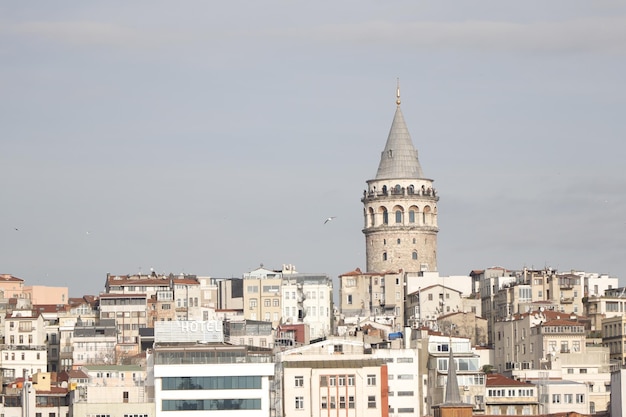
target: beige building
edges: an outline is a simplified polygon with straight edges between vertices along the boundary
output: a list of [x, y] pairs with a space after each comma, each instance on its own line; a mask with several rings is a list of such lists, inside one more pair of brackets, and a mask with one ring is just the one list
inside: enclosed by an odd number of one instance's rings
[[81, 378], [71, 378], [72, 384], [72, 416], [96, 416], [100, 415], [150, 417], [155, 416], [155, 405], [154, 398], [146, 388], [146, 367], [147, 366], [130, 365], [88, 366], [81, 367], [79, 371], [70, 371], [69, 375], [83, 374]]
[[140, 344], [139, 329], [148, 327], [147, 312], [147, 299], [145, 293], [137, 294], [122, 294], [111, 293], [109, 294], [101, 294], [99, 306], [100, 314], [100, 320], [111, 319], [115, 320], [117, 332], [116, 357], [119, 359], [124, 357], [136, 355], [140, 352]]
[[406, 324], [415, 327], [425, 326], [433, 330], [439, 330], [437, 321], [440, 316], [447, 315], [457, 312], [466, 312], [475, 314], [480, 314], [480, 299], [466, 298], [459, 290], [439, 284], [435, 284], [422, 288], [407, 295], [405, 300]]
[[[243, 275], [243, 290], [244, 318], [247, 320], [258, 320], [271, 322], [274, 328], [281, 322], [282, 311], [281, 294], [282, 272], [273, 271], [261, 267]], [[304, 314], [303, 306], [301, 306], [300, 315]]]
[[389, 271], [385, 273], [363, 273], [357, 268], [356, 270], [339, 276], [340, 284], [340, 306], [342, 315], [346, 318], [351, 317], [368, 318], [373, 317], [386, 318], [395, 330], [401, 330], [404, 325], [404, 279], [402, 273]]
[[413, 144], [400, 107], [400, 92], [398, 87], [397, 94], [397, 107], [385, 147], [382, 153], [375, 178], [367, 181], [367, 188], [363, 193], [364, 232], [366, 244], [367, 271], [383, 273], [387, 271], [437, 271], [437, 235], [438, 231], [437, 212], [438, 195], [433, 187], [433, 180], [426, 177], [423, 172], [418, 157], [418, 153]]
[[462, 312], [457, 312], [439, 316], [437, 319], [438, 328], [443, 329], [449, 329], [449, 333], [457, 337], [466, 338], [470, 340], [472, 345], [487, 346], [487, 320], [478, 316], [474, 313]]
[[68, 294], [68, 287], [53, 287], [37, 285], [24, 287], [24, 294], [26, 298], [30, 298], [33, 304], [58, 305], [67, 304], [69, 299]]
[[3, 297], [8, 299], [11, 298], [26, 298], [24, 292], [24, 280], [13, 276], [9, 274], [0, 274], [0, 290], [4, 294]]
[[531, 383], [516, 380], [497, 373], [495, 374], [488, 374], [486, 380], [486, 393], [484, 399], [484, 414], [489, 415], [536, 415], [540, 414], [540, 409], [538, 401], [538, 391], [536, 386]]
[[591, 330], [597, 334], [598, 336], [602, 334], [603, 329], [602, 325], [605, 318], [620, 317], [626, 313], [626, 288], [614, 288], [606, 290], [602, 295], [593, 295], [588, 297], [585, 303], [585, 314], [591, 321]]
[[626, 316], [621, 314], [618, 316], [614, 316], [609, 318], [605, 318], [602, 322], [602, 342], [605, 347], [609, 348], [610, 356], [611, 359], [617, 361], [622, 364], [626, 365]]
[[514, 378], [536, 382], [544, 380], [565, 380], [581, 384], [585, 389], [585, 405], [597, 411], [607, 410], [609, 403], [609, 394], [610, 368], [609, 349], [600, 345], [594, 345], [589, 342], [586, 335], [584, 318], [553, 311], [535, 311], [528, 313], [514, 316], [509, 320], [496, 323], [495, 364], [498, 371]]
[[[279, 373], [275, 376], [282, 381], [281, 396], [284, 416], [334, 416], [339, 417], [374, 416], [378, 417], [388, 415], [390, 407], [387, 361], [365, 353], [363, 341], [331, 338], [324, 341], [283, 351], [277, 358]], [[399, 409], [397, 413], [405, 412]]]

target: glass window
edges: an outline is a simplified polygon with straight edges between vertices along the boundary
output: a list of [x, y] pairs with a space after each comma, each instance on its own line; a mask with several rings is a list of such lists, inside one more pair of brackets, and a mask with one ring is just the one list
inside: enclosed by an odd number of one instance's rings
[[368, 408], [376, 408], [376, 397], [374, 396], [368, 396]]

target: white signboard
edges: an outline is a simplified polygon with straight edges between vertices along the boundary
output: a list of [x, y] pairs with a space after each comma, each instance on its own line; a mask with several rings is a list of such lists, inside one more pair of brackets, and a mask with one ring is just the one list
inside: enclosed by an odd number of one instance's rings
[[156, 321], [154, 325], [155, 343], [182, 342], [224, 342], [223, 322], [215, 319], [210, 321]]

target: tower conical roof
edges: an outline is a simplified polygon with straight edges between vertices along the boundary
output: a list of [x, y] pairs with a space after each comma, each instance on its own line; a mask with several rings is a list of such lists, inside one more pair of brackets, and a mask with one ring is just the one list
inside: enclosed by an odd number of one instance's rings
[[460, 393], [459, 387], [457, 379], [456, 368], [456, 364], [454, 360], [452, 348], [452, 344], [451, 342], [449, 348], [449, 352], [448, 375], [446, 385], [446, 390], [444, 404], [457, 404], [462, 403]]
[[376, 179], [415, 178], [425, 178], [418, 159], [418, 153], [413, 144], [401, 110], [400, 105], [400, 98], [398, 89], [397, 100], [397, 107], [385, 147], [382, 153], [376, 177]]

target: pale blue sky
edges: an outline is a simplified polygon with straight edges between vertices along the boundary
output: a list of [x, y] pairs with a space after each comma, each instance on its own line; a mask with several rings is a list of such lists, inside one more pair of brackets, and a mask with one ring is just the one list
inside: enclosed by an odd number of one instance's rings
[[[439, 271], [449, 276], [497, 265], [515, 269], [527, 266], [587, 270], [626, 278], [626, 79], [626, 7], [622, 1], [449, 1], [360, 1], [335, 2], [203, 2], [2, 2], [0, 14], [0, 271], [25, 279], [28, 284], [68, 285], [73, 296], [102, 291], [106, 273], [179, 272], [218, 277], [238, 277], [262, 263], [270, 269], [293, 263], [300, 272], [322, 272], [335, 276], [365, 265], [361, 195], [367, 179], [374, 177], [395, 109], [396, 77], [401, 79], [403, 112], [426, 175], [434, 180], [439, 193]], [[338, 218], [323, 227], [327, 216]]]

